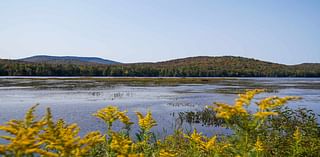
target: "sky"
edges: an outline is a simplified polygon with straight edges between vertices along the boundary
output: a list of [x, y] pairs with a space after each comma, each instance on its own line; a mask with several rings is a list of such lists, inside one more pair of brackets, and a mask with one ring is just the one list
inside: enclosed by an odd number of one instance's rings
[[0, 5], [0, 58], [15, 59], [38, 55], [77, 56], [83, 56], [100, 57], [126, 63], [139, 62], [153, 62], [193, 56], [239, 56], [286, 64], [296, 64], [308, 62], [320, 63], [320, 0], [200, 0], [61, 0], [1, 0]]

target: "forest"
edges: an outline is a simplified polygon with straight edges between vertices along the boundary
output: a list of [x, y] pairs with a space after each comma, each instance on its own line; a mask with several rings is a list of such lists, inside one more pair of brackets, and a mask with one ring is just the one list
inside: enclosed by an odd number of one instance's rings
[[252, 59], [240, 57], [224, 56], [226, 57], [192, 57], [167, 61], [163, 62], [151, 63], [114, 64], [110, 65], [102, 64], [88, 64], [60, 63], [52, 64], [54, 63], [45, 63], [43, 62], [39, 63], [1, 59], [0, 62], [0, 76], [114, 76], [149, 77], [320, 77], [320, 63], [308, 63], [296, 65], [287, 65], [268, 62]]

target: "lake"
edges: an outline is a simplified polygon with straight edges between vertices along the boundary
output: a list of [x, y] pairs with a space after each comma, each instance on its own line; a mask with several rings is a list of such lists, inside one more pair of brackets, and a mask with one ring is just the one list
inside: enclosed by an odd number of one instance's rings
[[[127, 110], [129, 115], [135, 123], [137, 120], [134, 112], [138, 111], [144, 113], [151, 111], [158, 124], [153, 130], [158, 136], [169, 134], [177, 127], [181, 127], [187, 130], [193, 130], [195, 128], [207, 135], [218, 134], [226, 132], [226, 130], [222, 128], [202, 125], [201, 123], [187, 123], [179, 121], [179, 113], [191, 111], [200, 111], [214, 102], [220, 102], [233, 103], [238, 93], [248, 88], [266, 88], [271, 92], [257, 95], [256, 99], [274, 95], [281, 96], [300, 96], [304, 99], [295, 102], [291, 102], [287, 105], [292, 108], [306, 107], [318, 114], [320, 113], [320, 78], [217, 78], [217, 81], [208, 83], [163, 83], [159, 84], [149, 83], [132, 83], [128, 82], [124, 83], [111, 82], [106, 78], [62, 78], [16, 77], [0, 77], [0, 124], [2, 124], [10, 119], [20, 119], [24, 117], [24, 113], [33, 105], [38, 103], [41, 105], [36, 109], [39, 116], [43, 115], [47, 107], [51, 108], [55, 119], [63, 118], [69, 123], [78, 123], [81, 129], [81, 135], [94, 130], [106, 131], [106, 127], [102, 121], [91, 115], [98, 110], [108, 105], [118, 106], [122, 110]], [[116, 123], [115, 130], [120, 129], [120, 125]], [[137, 126], [134, 125], [132, 132], [137, 131]]]

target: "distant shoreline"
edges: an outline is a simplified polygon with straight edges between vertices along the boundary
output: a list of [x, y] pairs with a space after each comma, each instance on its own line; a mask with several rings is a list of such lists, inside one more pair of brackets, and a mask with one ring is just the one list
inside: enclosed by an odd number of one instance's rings
[[317, 77], [306, 77], [298, 76], [294, 77], [290, 76], [286, 77], [257, 77], [245, 77], [247, 76], [239, 77], [149, 77], [131, 76], [38, 76], [34, 75], [36, 76], [0, 76], [0, 79], [12, 79], [10, 78], [17, 79], [21, 79], [25, 78], [32, 79], [109, 79], [124, 78], [122, 79], [128, 78], [135, 79], [133, 78], [140, 79], [182, 79], [186, 78], [187, 79], [248, 79], [252, 78], [257, 79], [262, 78], [260, 79], [267, 78], [274, 78], [278, 79], [285, 78], [283, 79], [290, 78], [295, 79], [295, 78], [299, 79], [300, 78], [320, 78], [320, 77], [316, 76]]

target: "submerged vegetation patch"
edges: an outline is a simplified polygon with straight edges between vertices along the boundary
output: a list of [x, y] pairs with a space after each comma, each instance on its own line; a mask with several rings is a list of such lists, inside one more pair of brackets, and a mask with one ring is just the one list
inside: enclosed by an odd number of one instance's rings
[[[252, 100], [255, 95], [266, 91], [264, 90], [254, 89], [239, 95], [233, 104], [217, 103], [204, 109], [202, 112], [193, 112], [182, 114], [178, 117], [184, 117], [189, 122], [203, 123], [207, 125], [218, 125], [221, 127], [229, 128], [233, 133], [229, 135], [215, 135], [208, 137], [197, 131], [196, 129], [191, 132], [187, 133], [180, 129], [176, 129], [174, 133], [163, 138], [159, 138], [150, 130], [158, 124], [154, 119], [150, 111], [145, 114], [136, 111], [138, 123], [134, 124], [128, 116], [126, 111], [121, 111], [118, 107], [112, 106], [108, 106], [97, 111], [93, 115], [105, 123], [107, 130], [102, 133], [97, 131], [91, 132], [81, 138], [78, 134], [80, 129], [77, 124], [68, 124], [62, 119], [54, 121], [50, 110], [48, 107], [46, 115], [39, 119], [34, 113], [37, 106], [31, 107], [22, 120], [10, 120], [5, 124], [0, 126], [0, 130], [4, 131], [8, 134], [0, 136], [0, 137], [8, 142], [0, 145], [0, 154], [4, 156], [50, 156], [54, 157], [63, 156], [67, 157], [72, 156], [128, 157], [158, 156], [163, 157], [171, 157], [178, 156], [183, 157], [192, 156], [196, 157], [201, 156], [242, 156], [246, 157], [253, 156], [319, 156], [320, 148], [320, 129], [317, 119], [318, 115], [307, 109], [301, 109], [293, 110], [282, 106], [291, 101], [295, 101], [301, 98], [293, 96], [279, 97], [275, 96], [264, 98], [254, 103], [258, 109], [254, 112], [248, 110], [248, 106], [252, 105]], [[113, 130], [113, 125], [116, 121], [122, 123], [123, 128], [119, 131]], [[131, 129], [133, 125], [139, 125], [139, 131], [133, 133]]]
[[34, 78], [9, 78], [11, 79], [1, 78], [0, 81], [0, 85], [7, 87], [16, 86], [25, 86], [32, 87], [38, 89], [50, 89], [54, 88], [59, 89], [59, 88], [68, 89], [72, 89], [76, 88], [83, 89], [102, 87], [111, 87], [116, 85], [143, 86], [176, 86], [184, 84], [223, 84], [223, 81], [228, 80], [236, 80], [236, 78], [164, 78], [160, 77], [156, 78], [150, 78], [128, 77], [107, 77], [109, 78], [101, 77], [78, 77], [72, 78], [50, 77], [36, 77]]
[[[320, 89], [319, 80], [305, 79], [299, 80], [281, 79], [281, 78], [273, 80], [272, 77], [266, 80], [262, 79], [238, 78], [229, 78], [231, 77], [223, 78], [222, 77], [216, 78], [206, 78], [184, 77], [16, 77], [14, 78], [0, 78], [0, 87], [6, 88], [10, 88], [25, 87], [37, 89], [95, 89], [112, 88], [115, 86], [122, 86], [120, 85], [129, 86], [177, 86], [186, 85], [190, 86], [203, 85], [210, 85], [215, 86], [211, 89], [208, 89], [204, 92], [209, 93], [236, 94], [243, 92], [247, 89], [263, 88], [268, 90], [268, 92], [276, 92], [279, 90], [287, 88], [308, 89]], [[181, 93], [196, 92], [202, 92], [200, 91], [187, 91], [176, 91]]]
[[[248, 88], [242, 87], [237, 87], [239, 88], [233, 87], [227, 87], [223, 88], [217, 88], [211, 91], [214, 93], [229, 94], [234, 94], [241, 93], [245, 92]], [[274, 87], [269, 87], [269, 88], [264, 91], [270, 93], [275, 93], [279, 91]]]

